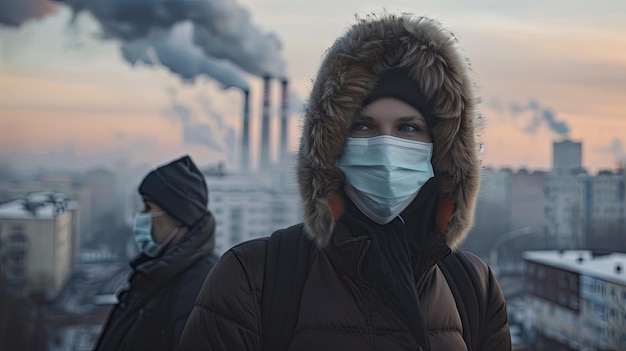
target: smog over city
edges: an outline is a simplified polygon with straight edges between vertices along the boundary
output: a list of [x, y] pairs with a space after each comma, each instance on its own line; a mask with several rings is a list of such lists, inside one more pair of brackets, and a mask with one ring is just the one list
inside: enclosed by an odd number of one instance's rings
[[[141, 252], [133, 233], [135, 215], [145, 207], [138, 188], [149, 172], [187, 154], [193, 159], [208, 188], [207, 208], [215, 219], [215, 252], [220, 255], [233, 246], [304, 221], [303, 197], [313, 196], [298, 186], [296, 169], [309, 155], [298, 155], [309, 98], [316, 74], [335, 39], [372, 12], [409, 12], [434, 18], [453, 31], [470, 63], [480, 97], [478, 129], [481, 175], [472, 228], [460, 247], [484, 259], [497, 278], [506, 299], [511, 336], [516, 350], [581, 349], [626, 349], [626, 155], [626, 1], [537, 1], [509, 4], [486, 0], [475, 3], [447, 0], [438, 3], [392, 0], [376, 5], [357, 1], [297, 3], [284, 0], [110, 0], [0, 0], [0, 311], [0, 349], [68, 350], [93, 349], [108, 313], [128, 284], [131, 261]], [[599, 336], [577, 331], [581, 328], [607, 331]], [[37, 238], [57, 237], [55, 245]], [[338, 88], [326, 81], [328, 92]], [[329, 116], [338, 113], [326, 105]], [[11, 326], [6, 316], [15, 316]]]

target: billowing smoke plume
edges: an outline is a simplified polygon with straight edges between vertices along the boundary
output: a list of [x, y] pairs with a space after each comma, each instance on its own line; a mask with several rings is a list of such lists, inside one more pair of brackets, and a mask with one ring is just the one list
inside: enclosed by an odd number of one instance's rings
[[183, 141], [187, 144], [195, 144], [205, 146], [214, 151], [222, 151], [222, 148], [215, 138], [211, 126], [207, 124], [197, 122], [193, 118], [193, 112], [186, 106], [176, 102], [174, 102], [168, 109], [164, 111], [164, 115], [174, 120], [180, 121], [183, 127]]
[[181, 123], [183, 128], [183, 140], [186, 144], [195, 145], [201, 145], [215, 151], [223, 152], [225, 148], [228, 153], [232, 152], [235, 142], [235, 134], [234, 130], [223, 122], [223, 118], [210, 108], [208, 100], [202, 103], [203, 112], [203, 117], [208, 117], [206, 122], [195, 116], [191, 108], [178, 102], [173, 102], [169, 108], [164, 111], [164, 116]]
[[[166, 56], [170, 59], [168, 67], [173, 71], [181, 70], [179, 66], [170, 62], [179, 60], [169, 57], [176, 51], [170, 50], [173, 44], [170, 39], [163, 40], [163, 31], [168, 32], [177, 24], [188, 22], [191, 29], [184, 29], [185, 36], [192, 32], [193, 43], [198, 46], [211, 61], [225, 58], [249, 73], [260, 76], [266, 74], [276, 77], [284, 77], [284, 60], [280, 54], [281, 44], [275, 35], [264, 33], [251, 23], [249, 13], [231, 0], [172, 0], [166, 1], [144, 0], [59, 0], [71, 7], [78, 15], [82, 10], [90, 13], [101, 23], [104, 38], [121, 40], [125, 43], [134, 43], [130, 48], [126, 46], [124, 54], [127, 59], [133, 58], [137, 61], [154, 63], [144, 48], [154, 47], [157, 56]], [[193, 61], [198, 61], [197, 53], [193, 53]], [[188, 79], [190, 72], [184, 72], [184, 77]], [[161, 64], [166, 59], [159, 57]]]
[[222, 146], [216, 142], [211, 126], [202, 123], [192, 122], [194, 123], [185, 124], [183, 131], [183, 138], [185, 143], [189, 144], [193, 144], [206, 146], [211, 149], [219, 152], [223, 151]]
[[249, 25], [249, 17], [246, 11], [240, 10], [240, 15], [237, 19], [238, 23], [235, 23], [233, 30], [221, 35], [210, 31], [205, 27], [196, 25], [194, 28], [194, 42], [203, 49], [205, 53], [211, 56], [219, 58], [228, 59], [235, 63], [251, 74], [261, 77], [267, 75], [274, 77], [281, 78], [285, 78], [284, 63], [281, 57], [277, 55], [281, 48], [281, 44], [278, 38], [273, 34], [266, 34], [262, 33], [256, 28]]
[[171, 30], [153, 29], [145, 38], [128, 41], [122, 44], [122, 56], [133, 65], [139, 62], [149, 65], [161, 64], [180, 77], [185, 82], [193, 83], [198, 76], [205, 75], [213, 78], [222, 84], [223, 89], [234, 87], [249, 91], [249, 86], [240, 69], [228, 60], [218, 59], [203, 54], [202, 50], [192, 43], [192, 22], [184, 22], [173, 26]]
[[39, 19], [48, 14], [52, 13], [57, 10], [57, 5], [53, 2], [49, 0], [0, 0], [0, 25], [19, 27], [20, 25], [29, 20]]
[[605, 147], [601, 147], [598, 151], [609, 154], [615, 157], [619, 161], [626, 162], [626, 148], [621, 140], [617, 138], [612, 140], [611, 144]]
[[229, 154], [229, 159], [233, 157], [236, 140], [236, 134], [234, 129], [226, 124], [222, 116], [218, 113], [211, 107], [211, 102], [206, 96], [202, 95], [197, 98], [197, 101], [201, 107], [204, 114], [206, 116], [212, 121], [219, 133], [223, 138], [223, 142], [226, 147]]
[[531, 112], [532, 116], [524, 129], [524, 131], [530, 134], [535, 134], [539, 129], [544, 124], [554, 133], [560, 136], [567, 136], [570, 132], [570, 126], [564, 121], [558, 120], [555, 114], [551, 109], [542, 106], [536, 101], [532, 100], [526, 105], [519, 105], [513, 102], [510, 106], [510, 109], [514, 117], [518, 117], [521, 114], [527, 111]]

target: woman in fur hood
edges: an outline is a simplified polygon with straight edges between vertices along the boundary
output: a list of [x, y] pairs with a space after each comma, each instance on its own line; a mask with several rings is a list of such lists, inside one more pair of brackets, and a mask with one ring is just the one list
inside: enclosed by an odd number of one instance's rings
[[[207, 278], [183, 333], [180, 350], [511, 350], [504, 297], [490, 269], [479, 258], [456, 249], [471, 226], [479, 183], [478, 145], [475, 130], [478, 114], [474, 82], [470, 78], [470, 68], [455, 37], [435, 21], [423, 17], [384, 15], [360, 20], [328, 50], [311, 92], [299, 149], [297, 174], [304, 211], [304, 223], [265, 238], [243, 243], [226, 252]], [[283, 260], [273, 261], [272, 239], [280, 235], [307, 239], [290, 246], [286, 238], [281, 246]], [[296, 268], [291, 278], [282, 276], [286, 266], [296, 267], [305, 256], [304, 268]], [[284, 262], [266, 268], [267, 262]], [[287, 284], [276, 281], [294, 279]]]

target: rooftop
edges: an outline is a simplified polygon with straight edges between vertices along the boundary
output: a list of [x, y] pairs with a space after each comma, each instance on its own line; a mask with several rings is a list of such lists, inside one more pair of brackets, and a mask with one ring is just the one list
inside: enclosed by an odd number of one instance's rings
[[0, 219], [25, 219], [48, 220], [54, 219], [66, 209], [75, 209], [78, 203], [69, 203], [63, 194], [51, 192], [30, 193], [27, 197], [10, 201], [4, 203], [0, 203]]
[[[528, 251], [523, 253], [523, 258], [528, 261], [558, 268], [583, 275], [598, 278], [610, 282], [626, 286], [626, 254], [617, 252], [604, 255], [594, 255], [592, 251], [588, 250], [567, 250], [563, 251], [553, 250], [545, 251]], [[619, 271], [616, 267], [620, 267]]]

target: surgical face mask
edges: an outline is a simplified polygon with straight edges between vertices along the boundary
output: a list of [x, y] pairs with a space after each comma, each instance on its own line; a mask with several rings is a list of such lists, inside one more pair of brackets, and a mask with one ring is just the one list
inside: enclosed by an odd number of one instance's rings
[[176, 227], [165, 239], [163, 242], [159, 243], [155, 242], [152, 236], [152, 218], [164, 215], [166, 212], [161, 211], [157, 212], [138, 213], [135, 215], [133, 231], [134, 236], [140, 251], [147, 256], [152, 257], [157, 257], [178, 232], [180, 228]]
[[396, 217], [413, 201], [420, 189], [434, 174], [431, 162], [433, 144], [408, 140], [385, 135], [371, 138], [348, 138], [344, 151], [337, 163], [337, 167], [342, 170], [346, 177], [347, 182], [346, 193], [361, 211], [368, 217], [378, 224], [386, 224], [390, 222]]

